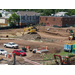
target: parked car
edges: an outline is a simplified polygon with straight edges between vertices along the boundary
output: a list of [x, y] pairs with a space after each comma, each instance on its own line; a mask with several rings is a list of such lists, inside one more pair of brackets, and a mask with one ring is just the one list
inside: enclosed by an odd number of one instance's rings
[[6, 51], [2, 49], [0, 49], [0, 54], [7, 54], [7, 51]]
[[26, 56], [26, 53], [24, 51], [20, 50], [13, 50], [12, 54], [13, 53], [15, 53], [17, 55], [22, 56]]
[[19, 47], [18, 44], [13, 43], [15, 42], [10, 42], [8, 43], [4, 43], [4, 47], [14, 48], [18, 48]]

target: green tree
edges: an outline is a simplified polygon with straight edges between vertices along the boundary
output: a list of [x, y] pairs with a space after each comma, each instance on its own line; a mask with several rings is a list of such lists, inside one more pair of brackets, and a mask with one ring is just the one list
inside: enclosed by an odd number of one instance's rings
[[55, 13], [55, 9], [43, 9], [43, 14], [40, 15], [44, 16], [48, 16]]
[[2, 17], [2, 14], [0, 12], [0, 17]]
[[11, 27], [15, 27], [17, 22], [19, 26], [20, 17], [16, 14], [14, 13], [9, 17], [8, 21], [9, 19], [9, 23]]

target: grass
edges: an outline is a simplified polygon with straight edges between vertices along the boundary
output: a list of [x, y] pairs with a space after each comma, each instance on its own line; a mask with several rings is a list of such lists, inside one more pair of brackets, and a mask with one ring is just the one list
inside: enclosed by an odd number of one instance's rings
[[[52, 62], [51, 65], [54, 64], [55, 64], [54, 54], [59, 54], [61, 56], [68, 56], [70, 58], [74, 56], [75, 56], [73, 53], [65, 52], [64, 53], [64, 49], [63, 51], [62, 49], [60, 53], [51, 53], [47, 55], [48, 54], [44, 54], [43, 56], [43, 60], [46, 61], [51, 61]], [[58, 57], [56, 57], [58, 62], [60, 62], [60, 58]], [[47, 63], [43, 63], [47, 65], [49, 64]]]

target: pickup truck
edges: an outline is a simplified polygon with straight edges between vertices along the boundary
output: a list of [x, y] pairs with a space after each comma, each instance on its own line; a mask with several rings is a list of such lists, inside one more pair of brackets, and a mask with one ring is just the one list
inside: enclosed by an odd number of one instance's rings
[[18, 44], [13, 43], [15, 42], [8, 42], [10, 43], [6, 43], [2, 44], [4, 45], [4, 47], [8, 48], [6, 47], [13, 48], [18, 48], [19, 47]]

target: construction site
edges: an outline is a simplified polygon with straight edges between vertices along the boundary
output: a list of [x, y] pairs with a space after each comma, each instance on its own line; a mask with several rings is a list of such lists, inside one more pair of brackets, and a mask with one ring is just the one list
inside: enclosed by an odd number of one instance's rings
[[[67, 56], [71, 54], [70, 52], [65, 52], [64, 54], [64, 45], [66, 41], [70, 42], [73, 40], [71, 39], [70, 41], [69, 37], [71, 34], [69, 29], [73, 29], [71, 30], [75, 31], [75, 28], [73, 27], [60, 28], [47, 26], [37, 26], [37, 28], [33, 28], [33, 30], [26, 28], [20, 28], [8, 29], [0, 30], [0, 48], [5, 50], [12, 55], [12, 51], [16, 49], [11, 48], [7, 48], [3, 46], [4, 43], [13, 42], [18, 44], [19, 45], [19, 49], [23, 50], [22, 49], [22, 48], [28, 46], [26, 53], [26, 56], [17, 56], [16, 54], [15, 65], [57, 65], [56, 56], [60, 57], [58, 59], [57, 57], [58, 62], [62, 63], [62, 61], [64, 61], [60, 58], [63, 57], [61, 56], [66, 57], [65, 59], [67, 59], [66, 55], [67, 55]], [[4, 64], [13, 65], [13, 57], [11, 56], [0, 55], [0, 56], [2, 60], [0, 60], [0, 64]], [[70, 65], [74, 65], [75, 63], [75, 57], [73, 53], [73, 57], [69, 58], [70, 59], [68, 61]], [[35, 53], [35, 51], [36, 50], [32, 51], [34, 50], [32, 49], [37, 49]], [[65, 62], [63, 62], [63, 63], [67, 63]]]

